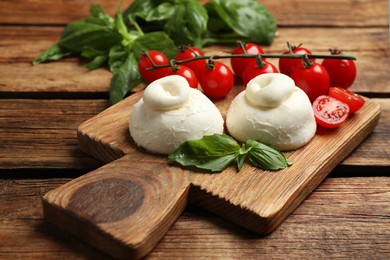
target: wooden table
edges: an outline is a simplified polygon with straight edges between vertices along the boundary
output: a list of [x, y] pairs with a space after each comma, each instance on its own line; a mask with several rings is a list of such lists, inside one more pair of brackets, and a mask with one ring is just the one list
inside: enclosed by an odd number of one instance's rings
[[[372, 134], [322, 182], [320, 186], [295, 210], [277, 230], [268, 236], [260, 237], [194, 206], [189, 206], [153, 251], [148, 255], [146, 259], [199, 258], [227, 259], [288, 258], [349, 258], [384, 259], [390, 256], [390, 74], [388, 1], [319, 0], [281, 1], [263, 0], [263, 4], [275, 15], [279, 26], [279, 35], [271, 46], [265, 47], [266, 52], [279, 53], [286, 48], [286, 41], [297, 44], [301, 43], [316, 53], [326, 53], [329, 47], [337, 47], [357, 57], [358, 76], [352, 90], [372, 99], [381, 105], [382, 111], [379, 123]], [[101, 69], [91, 72], [84, 68], [82, 59], [71, 58], [58, 62], [32, 66], [31, 61], [39, 54], [57, 41], [66, 23], [85, 17], [92, 2], [101, 4], [108, 13], [113, 14], [120, 1], [71, 1], [26, 0], [14, 1], [2, 0], [0, 7], [0, 258], [33, 259], [100, 259], [109, 257], [85, 243], [44, 221], [42, 213], [41, 198], [47, 192], [75, 178], [101, 166], [102, 163], [81, 152], [77, 147], [76, 130], [80, 124], [108, 107], [107, 94], [111, 75], [107, 70]], [[212, 46], [205, 49], [206, 52], [220, 51], [227, 52], [231, 49]], [[124, 7], [132, 1], [124, 1]]]

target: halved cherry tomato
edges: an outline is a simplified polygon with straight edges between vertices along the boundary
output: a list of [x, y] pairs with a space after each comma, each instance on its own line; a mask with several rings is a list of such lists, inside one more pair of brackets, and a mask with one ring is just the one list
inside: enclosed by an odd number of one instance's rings
[[[356, 77], [356, 66], [353, 60], [331, 59], [324, 59], [322, 64], [328, 72], [330, 77], [330, 86], [336, 87], [349, 88], [353, 83]], [[331, 50], [331, 55], [342, 55], [341, 51], [337, 50]]]
[[[246, 66], [247, 65], [252, 61], [256, 59], [257, 58], [231, 58], [230, 63], [231, 61], [231, 66], [235, 75], [242, 79], [243, 77], [243, 72]], [[253, 43], [245, 43], [243, 46], [247, 54], [264, 54], [264, 52], [262, 48], [258, 45]], [[244, 50], [240, 47], [242, 46], [238, 46], [233, 50], [232, 54], [234, 55], [239, 54], [243, 54]]]
[[180, 65], [172, 71], [172, 74], [181, 76], [185, 78], [189, 84], [191, 88], [195, 88], [195, 90], [198, 86], [198, 81], [197, 77], [193, 71], [189, 68], [185, 66], [181, 65]]
[[330, 96], [322, 95], [317, 98], [313, 103], [312, 107], [313, 107], [314, 114], [317, 124], [327, 128], [333, 128], [337, 127], [343, 123], [347, 118], [349, 114], [349, 109], [348, 105]]
[[[176, 60], [180, 61], [185, 60], [192, 59], [198, 56], [204, 56], [203, 52], [199, 49], [193, 46], [184, 46], [184, 47], [180, 49], [175, 58]], [[205, 65], [205, 61], [201, 59], [202, 60], [197, 60], [189, 62], [183, 63], [183, 65], [189, 68], [195, 73], [198, 78], [200, 74], [200, 73]]]
[[155, 65], [165, 65], [169, 64], [169, 61], [167, 57], [162, 52], [155, 50], [150, 50], [147, 54], [143, 54], [140, 58], [138, 62], [138, 67], [140, 74], [145, 81], [151, 82], [155, 80], [171, 74], [171, 68], [167, 67], [153, 70], [147, 70], [147, 68], [152, 68], [153, 66], [151, 60], [152, 60]]
[[278, 73], [278, 71], [276, 67], [272, 64], [266, 61], [261, 61], [259, 62], [256, 60], [250, 62], [246, 67], [243, 73], [243, 80], [244, 86], [246, 86], [250, 80], [257, 76], [261, 74], [268, 73]]
[[291, 77], [295, 82], [296, 86], [302, 89], [308, 96], [312, 103], [318, 96], [327, 94], [329, 87], [330, 81], [328, 73], [324, 67], [319, 64], [315, 62], [301, 61], [300, 65], [297, 66], [294, 71], [291, 75]]
[[330, 87], [329, 90], [328, 95], [337, 99], [345, 103], [349, 106], [350, 110], [349, 114], [352, 114], [362, 108], [365, 103], [365, 101], [360, 95], [356, 94], [349, 90], [343, 88], [337, 87]]
[[199, 78], [199, 82], [205, 95], [211, 98], [223, 98], [229, 93], [232, 88], [234, 84], [234, 77], [232, 72], [229, 67], [222, 63], [218, 61], [214, 61], [214, 65], [209, 68], [205, 65], [201, 73]]
[[[286, 75], [291, 76], [291, 75], [296, 67], [297, 66], [301, 64], [301, 60], [299, 59], [285, 58], [280, 58], [279, 61], [279, 69], [280, 73], [282, 73]], [[311, 51], [306, 48], [302, 47], [300, 45], [298, 46], [291, 46], [292, 52], [294, 54], [304, 55], [305, 54], [311, 54]], [[283, 52], [283, 54], [288, 54], [290, 53], [289, 49], [288, 51]], [[314, 62], [316, 60], [314, 59], [309, 59]]]

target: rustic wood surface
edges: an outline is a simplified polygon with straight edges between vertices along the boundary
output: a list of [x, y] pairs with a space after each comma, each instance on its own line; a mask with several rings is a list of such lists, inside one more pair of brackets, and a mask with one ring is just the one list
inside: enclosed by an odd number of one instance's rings
[[[390, 149], [389, 142], [390, 124], [389, 21], [387, 1], [351, 0], [281, 1], [265, 0], [261, 2], [271, 10], [279, 23], [279, 36], [265, 51], [279, 52], [286, 47], [286, 41], [301, 43], [317, 52], [325, 53], [329, 47], [338, 47], [357, 57], [358, 77], [352, 89], [372, 99], [381, 105], [382, 113], [378, 125], [370, 136], [325, 179], [321, 184], [286, 220], [273, 234], [263, 237], [257, 236], [194, 206], [187, 208], [181, 216], [146, 259], [198, 258], [227, 259], [286, 258], [315, 258], [386, 259], [390, 258]], [[104, 70], [89, 72], [82, 67], [83, 61], [75, 58], [69, 58], [63, 61], [31, 67], [31, 60], [57, 40], [62, 32], [65, 23], [85, 17], [92, 2], [100, 3], [113, 14], [119, 1], [60, 1], [30, 0], [8, 1], [0, 1], [0, 215], [0, 258], [8, 259], [110, 259], [105, 254], [47, 223], [43, 219], [41, 201], [44, 194], [103, 164], [81, 152], [77, 146], [77, 129], [80, 124], [108, 107], [106, 99], [110, 74]]]

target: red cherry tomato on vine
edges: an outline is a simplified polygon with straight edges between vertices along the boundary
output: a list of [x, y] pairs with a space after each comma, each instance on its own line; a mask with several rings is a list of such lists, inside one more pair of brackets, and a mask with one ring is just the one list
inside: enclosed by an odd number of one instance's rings
[[255, 60], [249, 63], [245, 68], [244, 72], [243, 73], [243, 80], [244, 86], [246, 86], [250, 80], [261, 74], [268, 73], [278, 73], [278, 69], [272, 64], [266, 61], [264, 61], [260, 62], [260, 64]]
[[[181, 49], [177, 54], [175, 58], [175, 59], [179, 61], [191, 59], [195, 58], [197, 56], [204, 56], [203, 52], [199, 49], [193, 46], [189, 46]], [[196, 75], [197, 76], [199, 76], [200, 71], [202, 71], [204, 66], [205, 66], [205, 61], [203, 60], [198, 60], [194, 61], [183, 63], [183, 65], [191, 69]]]
[[343, 123], [347, 118], [349, 114], [349, 109], [348, 105], [330, 96], [322, 95], [317, 98], [313, 103], [312, 107], [313, 107], [314, 114], [317, 124], [327, 128], [333, 128], [337, 127]]
[[328, 73], [325, 68], [321, 65], [315, 62], [310, 62], [308, 63], [304, 61], [294, 69], [296, 70], [291, 74], [291, 78], [295, 81], [295, 85], [302, 89], [308, 96], [312, 103], [318, 96], [327, 94], [329, 87], [330, 81]]
[[171, 74], [171, 69], [169, 68], [170, 67], [151, 70], [145, 70], [148, 68], [153, 68], [152, 64], [151, 59], [155, 65], [164, 65], [169, 64], [169, 60], [168, 59], [162, 52], [155, 50], [149, 50], [148, 53], [141, 56], [138, 62], [138, 67], [140, 74], [145, 81], [151, 82], [155, 80]]
[[[279, 61], [279, 69], [280, 73], [282, 73], [286, 75], [291, 76], [291, 75], [296, 67], [297, 66], [301, 64], [301, 60], [299, 59], [285, 58], [280, 58]], [[292, 53], [302, 55], [307, 54], [311, 54], [311, 52], [307, 49], [303, 47], [297, 46], [299, 47], [293, 46], [292, 47]], [[282, 53], [284, 54], [290, 54], [289, 50], [284, 52]], [[309, 59], [314, 62], [316, 60], [314, 59]]]
[[211, 98], [220, 98], [224, 97], [229, 93], [232, 88], [234, 84], [234, 77], [232, 72], [230, 68], [221, 62], [215, 60], [213, 69], [208, 69], [205, 65], [201, 73], [199, 78], [199, 82], [205, 95]]
[[181, 76], [185, 78], [189, 84], [191, 88], [195, 88], [195, 90], [198, 86], [198, 81], [197, 77], [193, 71], [189, 68], [185, 66], [179, 65], [178, 68], [174, 69], [172, 72], [173, 75], [177, 75]]
[[[242, 79], [243, 75], [243, 72], [247, 64], [248, 64], [257, 58], [231, 58], [230, 63], [231, 61], [231, 66], [235, 75]], [[264, 52], [262, 48], [258, 45], [253, 43], [246, 43], [245, 45], [244, 43], [244, 48], [247, 54], [264, 54]], [[233, 55], [242, 54], [244, 53], [244, 50], [240, 47], [242, 46], [236, 46], [232, 53]]]
[[[356, 76], [356, 66], [353, 60], [331, 59], [324, 59], [322, 64], [327, 70], [329, 74], [330, 78], [330, 85], [340, 87], [347, 89], [352, 85], [355, 80]], [[341, 55], [341, 52], [337, 50], [331, 50], [331, 55]]]
[[365, 103], [365, 101], [360, 95], [353, 93], [353, 92], [343, 88], [335, 87], [331, 87], [330, 86], [328, 95], [335, 98], [340, 101], [341, 101], [345, 103], [349, 106], [350, 110], [349, 114], [352, 114], [361, 109]]

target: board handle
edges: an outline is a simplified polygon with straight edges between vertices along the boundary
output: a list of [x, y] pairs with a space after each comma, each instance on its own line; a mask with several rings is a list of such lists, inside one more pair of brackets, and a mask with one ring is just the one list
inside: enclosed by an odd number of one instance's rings
[[[161, 158], [150, 156], [145, 156], [141, 159], [135, 158], [131, 154], [126, 156], [78, 178], [58, 188], [47, 193], [43, 198], [43, 210], [45, 219], [118, 259], [140, 259], [151, 251], [181, 214], [187, 204], [190, 184], [187, 173], [177, 167], [172, 167], [162, 162]], [[133, 163], [136, 159], [137, 163]]]

